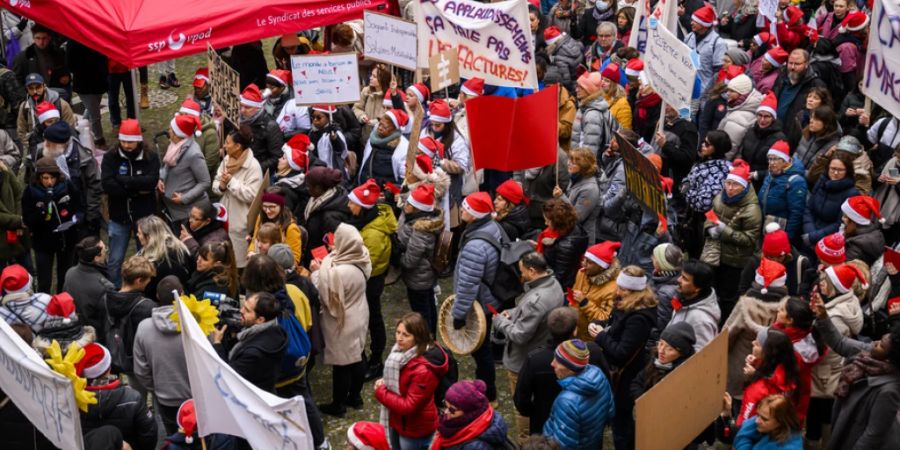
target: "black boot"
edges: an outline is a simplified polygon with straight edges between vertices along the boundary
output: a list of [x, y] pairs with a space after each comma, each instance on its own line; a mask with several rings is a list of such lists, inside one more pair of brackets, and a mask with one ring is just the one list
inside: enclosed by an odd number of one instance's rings
[[343, 418], [346, 412], [346, 408], [343, 404], [330, 403], [325, 405], [318, 405], [318, 408], [321, 413], [340, 418]]
[[375, 380], [382, 377], [384, 368], [383, 364], [379, 362], [371, 362], [368, 366], [363, 379], [367, 382], [370, 381]]

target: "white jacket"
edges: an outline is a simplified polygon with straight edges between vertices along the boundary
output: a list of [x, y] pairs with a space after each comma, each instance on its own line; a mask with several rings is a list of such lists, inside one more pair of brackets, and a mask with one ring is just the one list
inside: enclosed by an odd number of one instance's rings
[[225, 190], [221, 190], [221, 180], [228, 156], [226, 156], [218, 167], [212, 188], [213, 193], [222, 196], [220, 202], [226, 209], [228, 216], [228, 231], [234, 250], [237, 267], [242, 268], [246, 266], [248, 246], [246, 236], [250, 234], [248, 219], [250, 207], [261, 187], [263, 175], [259, 163], [250, 153], [241, 168], [232, 177]]
[[721, 316], [721, 312], [717, 301], [717, 297], [714, 289], [712, 289], [710, 295], [704, 299], [690, 305], [685, 305], [681, 308], [673, 312], [673, 316], [670, 320], [669, 325], [681, 322], [686, 322], [692, 325], [695, 333], [696, 339], [694, 346], [695, 352], [699, 352], [704, 347], [718, 334], [719, 330], [718, 326]]

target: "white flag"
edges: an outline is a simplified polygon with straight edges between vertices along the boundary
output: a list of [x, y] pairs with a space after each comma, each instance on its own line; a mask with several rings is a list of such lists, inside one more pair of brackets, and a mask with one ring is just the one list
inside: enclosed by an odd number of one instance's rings
[[228, 434], [245, 438], [254, 449], [297, 450], [313, 449], [314, 445], [307, 418], [302, 396], [284, 399], [260, 389], [249, 383], [218, 357], [216, 352], [181, 299], [176, 301], [182, 328], [182, 338], [200, 435], [205, 436], [214, 433]]

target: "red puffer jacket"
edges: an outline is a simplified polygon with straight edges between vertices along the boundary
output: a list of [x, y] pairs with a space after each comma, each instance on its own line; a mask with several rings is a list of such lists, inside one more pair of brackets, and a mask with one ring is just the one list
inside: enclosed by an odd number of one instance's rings
[[743, 421], [752, 416], [756, 415], [757, 406], [760, 401], [770, 395], [779, 394], [783, 394], [792, 399], [798, 386], [794, 380], [788, 380], [783, 365], [779, 365], [770, 378], [761, 378], [751, 383], [744, 389], [740, 414], [736, 419], [737, 426], [741, 425]]
[[432, 346], [425, 353], [410, 360], [400, 371], [399, 384], [399, 394], [390, 391], [382, 384], [375, 391], [375, 398], [390, 411], [390, 427], [403, 437], [418, 438], [430, 435], [437, 429], [438, 421], [438, 414], [434, 399], [434, 393], [441, 379], [447, 372], [449, 367], [447, 354], [438, 346]]

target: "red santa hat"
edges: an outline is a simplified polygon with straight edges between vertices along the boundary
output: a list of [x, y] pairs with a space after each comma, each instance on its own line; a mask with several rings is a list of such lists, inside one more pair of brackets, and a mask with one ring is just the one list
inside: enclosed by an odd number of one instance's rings
[[59, 317], [63, 318], [63, 323], [70, 323], [72, 320], [77, 318], [75, 311], [76, 308], [73, 297], [65, 291], [56, 295], [52, 296], [46, 307], [46, 313], [50, 316]]
[[697, 23], [704, 27], [709, 28], [713, 26], [716, 21], [716, 14], [713, 8], [709, 4], [705, 4], [704, 6], [698, 9], [692, 14], [691, 19], [692, 21]]
[[273, 84], [281, 85], [283, 87], [289, 87], [292, 83], [292, 79], [291, 72], [287, 70], [279, 69], [274, 69], [268, 73], [266, 77], [267, 81], [270, 80], [274, 82]]
[[188, 115], [176, 115], [170, 122], [170, 126], [176, 136], [184, 139], [195, 135], [199, 137], [202, 134], [200, 129], [202, 125], [199, 117]]
[[139, 122], [135, 119], [124, 119], [120, 124], [118, 135], [118, 140], [121, 142], [142, 142], [143, 138]]
[[876, 217], [882, 224], [885, 220], [881, 217], [880, 210], [880, 205], [877, 199], [869, 196], [858, 195], [851, 197], [844, 201], [841, 207], [842, 212], [851, 220], [857, 224], [863, 226], [872, 224], [872, 217]]
[[585, 254], [586, 258], [595, 263], [604, 269], [608, 269], [617, 256], [617, 250], [621, 247], [621, 243], [612, 241], [604, 241], [604, 242], [596, 244], [588, 248]]
[[209, 71], [207, 67], [199, 67], [195, 72], [193, 79], [193, 86], [197, 88], [202, 88], [206, 86], [210, 81], [209, 75]]
[[385, 429], [381, 424], [373, 422], [365, 422], [361, 421], [355, 423], [348, 428], [347, 433], [347, 441], [357, 450], [391, 450], [387, 441]]
[[405, 111], [397, 109], [392, 109], [385, 112], [385, 114], [391, 121], [394, 125], [396, 129], [403, 129], [408, 123], [409, 117]]
[[283, 145], [282, 150], [289, 165], [293, 170], [306, 172], [308, 168], [308, 152], [313, 150], [314, 148], [308, 136], [302, 133], [298, 133], [291, 138], [288, 142]]
[[0, 283], [5, 294], [10, 294], [26, 292], [31, 292], [32, 285], [33, 281], [31, 276], [25, 268], [17, 263], [4, 268], [0, 274]]
[[609, 63], [601, 72], [601, 77], [608, 79], [618, 84], [621, 78], [621, 73], [618, 64], [614, 63]]
[[103, 345], [94, 342], [88, 344], [83, 347], [85, 353], [82, 359], [75, 364], [76, 373], [81, 376], [89, 380], [101, 377], [111, 368], [111, 356], [109, 352]]
[[216, 215], [215, 219], [218, 221], [223, 223], [223, 228], [228, 232], [228, 215], [227, 208], [221, 203], [213, 203], [213, 205], [216, 209]]
[[773, 36], [769, 33], [765, 31], [756, 34], [753, 38], [753, 40], [757, 45], [761, 46], [765, 44], [771, 44], [774, 40]]
[[36, 106], [36, 113], [38, 118], [38, 122], [41, 123], [45, 122], [50, 119], [55, 118], [60, 119], [60, 113], [53, 103], [47, 101], [43, 101]]
[[642, 60], [638, 58], [633, 58], [627, 62], [625, 70], [626, 76], [633, 77], [639, 77], [644, 69], [644, 64]]
[[477, 219], [483, 218], [494, 212], [493, 203], [489, 194], [485, 192], [476, 192], [469, 195], [462, 201], [462, 209]]
[[444, 158], [445, 149], [442, 142], [439, 141], [430, 136], [426, 136], [419, 139], [417, 145], [418, 149], [433, 159], [436, 155], [440, 158]]
[[259, 89], [256, 85], [252, 83], [246, 87], [240, 96], [240, 104], [246, 106], [257, 108], [262, 108], [264, 104], [264, 99], [262, 94]]
[[854, 11], [849, 13], [848, 13], [841, 23], [839, 29], [839, 33], [844, 33], [860, 31], [866, 28], [869, 23], [869, 18], [864, 11]]
[[442, 99], [435, 99], [429, 106], [429, 117], [432, 122], [443, 123], [448, 123], [452, 121], [452, 115], [450, 107], [448, 103]]
[[733, 163], [730, 171], [725, 180], [730, 180], [741, 184], [744, 188], [748, 187], [750, 179], [750, 167], [748, 163], [741, 159], [736, 159]]
[[765, 60], [769, 62], [773, 67], [778, 68], [782, 67], [787, 61], [789, 57], [789, 53], [785, 49], [781, 47], [773, 47], [766, 52], [764, 56]]
[[312, 110], [322, 112], [328, 114], [333, 114], [337, 109], [335, 105], [327, 104], [317, 104], [313, 106], [312, 105]]
[[392, 107], [393, 104], [391, 96], [396, 92], [400, 97], [401, 101], [405, 103], [407, 100], [406, 93], [398, 89], [396, 90], [387, 89], [384, 96], [383, 101], [383, 106], [388, 107]]
[[803, 11], [799, 7], [792, 5], [785, 9], [784, 13], [785, 19], [784, 21], [789, 28], [797, 25], [801, 23], [804, 15]]
[[418, 154], [415, 159], [416, 164], [426, 175], [433, 173], [434, 169], [433, 168], [433, 163], [431, 157], [425, 154]]
[[787, 276], [786, 268], [781, 264], [766, 258], [762, 258], [758, 267], [755, 273], [755, 279], [756, 283], [762, 286], [761, 293], [766, 295], [769, 287], [785, 287]]
[[544, 39], [547, 45], [551, 45], [556, 42], [562, 37], [563, 37], [565, 33], [561, 32], [559, 28], [555, 26], [550, 26], [545, 29], [543, 33]]
[[200, 117], [202, 109], [200, 105], [195, 101], [191, 98], [187, 98], [180, 106], [179, 113], [187, 114], [193, 116]]
[[430, 97], [430, 91], [426, 85], [422, 83], [417, 83], [407, 88], [407, 92], [414, 96], [418, 99], [420, 103], [424, 104]]
[[529, 199], [525, 195], [523, 188], [519, 183], [512, 179], [508, 179], [496, 188], [496, 194], [501, 196], [509, 202], [515, 205], [520, 205], [523, 201], [527, 204], [529, 203]]
[[197, 430], [197, 420], [195, 410], [194, 399], [188, 399], [181, 404], [177, 412], [176, 420], [179, 430], [185, 437], [185, 443], [189, 444], [193, 443], [193, 437]]
[[432, 212], [434, 209], [434, 204], [435, 200], [434, 195], [434, 186], [429, 183], [421, 183], [414, 189], [408, 198], [408, 203], [410, 204], [419, 210], [428, 212]]
[[777, 223], [771, 223], [765, 227], [765, 235], [763, 239], [762, 250], [763, 257], [773, 258], [791, 254], [792, 249], [788, 235]]
[[764, 112], [770, 114], [773, 118], [777, 118], [777, 98], [774, 91], [770, 91], [764, 98], [757, 109], [757, 114]]
[[845, 241], [843, 233], [837, 232], [824, 237], [817, 242], [815, 248], [815, 252], [821, 262], [831, 265], [843, 264], [846, 260]]
[[468, 80], [462, 85], [460, 90], [464, 93], [469, 96], [476, 97], [483, 95], [484, 83], [484, 79], [476, 77]]
[[381, 191], [378, 185], [374, 179], [369, 179], [361, 185], [354, 188], [348, 196], [348, 199], [354, 203], [366, 209], [374, 208], [376, 204]]
[[767, 156], [775, 156], [787, 162], [791, 162], [791, 150], [789, 145], [787, 141], [783, 140], [777, 140], [767, 152]]
[[868, 285], [864, 274], [855, 266], [851, 264], [838, 264], [840, 265], [831, 266], [825, 269], [825, 273], [837, 291], [841, 294], [849, 293], [852, 290], [854, 281], [859, 280], [863, 288], [867, 289]]

